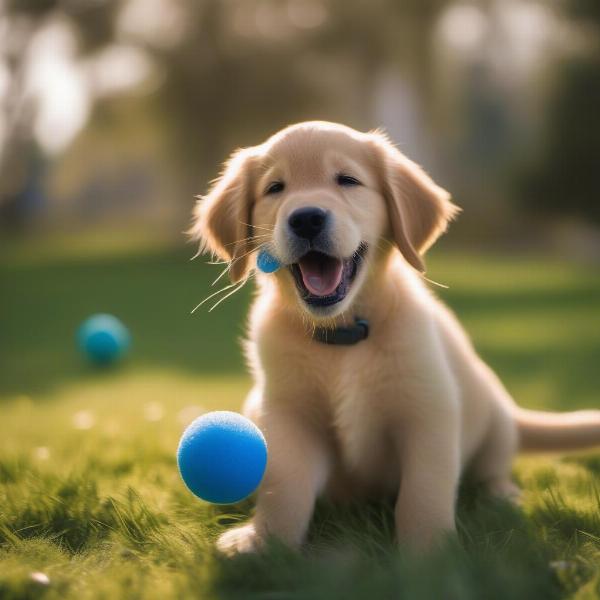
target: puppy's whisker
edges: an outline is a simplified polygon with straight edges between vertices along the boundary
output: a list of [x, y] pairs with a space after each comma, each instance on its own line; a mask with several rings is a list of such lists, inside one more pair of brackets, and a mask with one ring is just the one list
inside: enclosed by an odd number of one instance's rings
[[241, 221], [238, 221], [242, 224], [246, 226], [267, 231], [272, 232], [274, 231], [274, 227], [270, 227], [255, 225]]
[[192, 315], [198, 308], [199, 308], [209, 300], [221, 293], [225, 292], [238, 285], [237, 283], [233, 283], [224, 287], [210, 295], [200, 302], [191, 312]]
[[[394, 243], [384, 238], [381, 238], [377, 241], [376, 246], [380, 251], [384, 252], [388, 249], [387, 247], [393, 247], [394, 247]], [[386, 247], [381, 244], [385, 244], [388, 246]]]
[[449, 286], [440, 283], [428, 278], [423, 274], [420, 274], [423, 279], [428, 282], [441, 288], [445, 289], [449, 289]]
[[208, 309], [208, 312], [212, 312], [216, 307], [238, 291], [244, 286], [245, 282], [246, 281], [244, 281], [239, 284], [232, 290], [220, 299]]
[[215, 285], [225, 274], [231, 270], [231, 268], [235, 263], [249, 255], [258, 251], [265, 244], [261, 244], [256, 248], [252, 249], [241, 255], [233, 259], [227, 263], [227, 267], [221, 272], [211, 285], [211, 287]]
[[244, 287], [247, 282], [254, 274], [250, 274], [247, 278], [243, 280], [231, 291], [221, 298], [213, 305], [211, 307], [207, 312], [212, 312], [217, 306]]
[[271, 237], [270, 234], [254, 234], [247, 237], [224, 245], [226, 246], [230, 246], [260, 238], [267, 238]]
[[221, 272], [217, 277], [211, 284], [211, 287], [213, 287], [225, 274], [229, 272], [230, 268], [230, 264], [228, 262], [227, 265]]
[[257, 251], [258, 247], [245, 253], [237, 257], [228, 262], [220, 263], [218, 264], [227, 264], [226, 268], [218, 275], [216, 279], [212, 282], [211, 287], [215, 285], [224, 275], [230, 271], [232, 266], [241, 259], [250, 254]]
[[253, 253], [255, 253], [259, 251], [265, 244], [266, 243], [264, 243], [234, 258], [230, 261], [230, 266], [231, 266], [243, 258]]

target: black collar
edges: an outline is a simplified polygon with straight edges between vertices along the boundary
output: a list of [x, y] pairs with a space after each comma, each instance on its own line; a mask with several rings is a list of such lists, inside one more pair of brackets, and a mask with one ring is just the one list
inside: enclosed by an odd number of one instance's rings
[[333, 345], [354, 345], [363, 340], [367, 339], [369, 335], [369, 324], [367, 320], [356, 318], [354, 326], [346, 327], [339, 327], [332, 329], [321, 327], [314, 328], [313, 339], [322, 343]]

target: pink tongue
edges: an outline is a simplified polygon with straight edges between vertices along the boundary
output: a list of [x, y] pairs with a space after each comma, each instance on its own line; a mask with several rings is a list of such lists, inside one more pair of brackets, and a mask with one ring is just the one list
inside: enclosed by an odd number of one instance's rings
[[304, 285], [313, 295], [320, 296], [327, 296], [332, 294], [341, 282], [343, 267], [342, 261], [332, 258], [328, 258], [324, 260], [317, 260], [307, 257], [300, 260], [299, 265]]

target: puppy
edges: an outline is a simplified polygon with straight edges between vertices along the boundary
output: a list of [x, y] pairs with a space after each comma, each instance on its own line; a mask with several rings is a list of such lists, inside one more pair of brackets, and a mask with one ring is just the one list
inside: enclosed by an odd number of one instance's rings
[[422, 169], [403, 155], [379, 132], [361, 133], [345, 126], [324, 122], [305, 122], [284, 129], [259, 146], [239, 150], [229, 160], [221, 177], [198, 203], [191, 232], [207, 250], [228, 261], [231, 282], [244, 282], [254, 268], [258, 250], [267, 250], [283, 266], [274, 274], [255, 273], [259, 291], [251, 309], [247, 353], [255, 383], [243, 410], [265, 433], [269, 449], [268, 464], [252, 521], [223, 533], [217, 546], [227, 554], [258, 550], [270, 534], [297, 548], [304, 541], [317, 497], [323, 494], [339, 499], [390, 493], [396, 497], [395, 520], [398, 541], [418, 550], [429, 548], [443, 534], [455, 529], [455, 502], [461, 473], [466, 469], [494, 495], [513, 496], [519, 492], [510, 479], [511, 462], [517, 450], [567, 450], [600, 443], [600, 411], [548, 414], [518, 408], [493, 372], [481, 361], [454, 315], [429, 292], [422, 279], [424, 253], [446, 229], [459, 210]]

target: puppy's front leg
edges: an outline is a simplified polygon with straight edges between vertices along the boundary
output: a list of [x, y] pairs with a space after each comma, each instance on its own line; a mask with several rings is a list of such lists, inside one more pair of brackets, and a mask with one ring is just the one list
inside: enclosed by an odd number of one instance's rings
[[398, 446], [400, 454], [401, 477], [400, 490], [395, 509], [396, 529], [399, 543], [405, 543], [410, 547], [417, 550], [427, 550], [444, 532], [455, 531], [455, 504], [460, 474], [460, 457], [458, 429], [452, 418], [444, 419], [440, 416], [434, 422], [411, 425]]
[[267, 536], [273, 535], [293, 547], [298, 547], [304, 539], [311, 519], [316, 498], [323, 488], [330, 471], [330, 453], [322, 435], [301, 417], [289, 412], [270, 412], [261, 419], [260, 424], [267, 440], [268, 452], [267, 470], [258, 492], [255, 516], [249, 523], [230, 530], [221, 535], [217, 543], [218, 548], [227, 554], [256, 551], [260, 548]]

